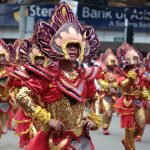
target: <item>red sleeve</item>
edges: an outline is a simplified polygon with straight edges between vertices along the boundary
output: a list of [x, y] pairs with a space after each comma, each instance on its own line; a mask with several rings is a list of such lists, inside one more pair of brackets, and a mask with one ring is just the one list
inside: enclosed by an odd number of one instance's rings
[[89, 98], [95, 95], [96, 91], [96, 88], [94, 80], [90, 81], [88, 81], [87, 84], [87, 98]]
[[97, 81], [99, 79], [105, 79], [105, 71], [104, 73], [103, 71], [99, 73], [96, 77]]
[[119, 85], [120, 83], [121, 82], [126, 79], [124, 76], [121, 76], [116, 79], [116, 80]]
[[45, 81], [45, 79], [34, 76], [30, 76], [32, 77], [22, 85], [24, 85], [28, 87], [28, 88], [32, 90], [32, 92], [36, 95], [40, 95], [44, 92], [48, 85], [47, 83], [49, 82]]
[[21, 80], [16, 80], [10, 79], [9, 84], [10, 87], [13, 87], [11, 86], [16, 87], [20, 87], [22, 84]]

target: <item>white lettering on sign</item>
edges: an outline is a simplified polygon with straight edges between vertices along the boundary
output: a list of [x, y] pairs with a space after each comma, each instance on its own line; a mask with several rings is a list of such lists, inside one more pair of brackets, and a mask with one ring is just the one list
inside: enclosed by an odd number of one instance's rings
[[114, 22], [112, 21], [110, 21], [109, 25], [110, 27], [114, 27]]
[[112, 12], [111, 11], [107, 11], [101, 10], [91, 9], [88, 7], [83, 7], [82, 10], [82, 17], [85, 18], [92, 18], [96, 19], [100, 18], [105, 19], [112, 19], [112, 13], [111, 15]]
[[130, 17], [130, 19], [135, 19], [141, 21], [145, 21], [143, 20], [147, 21], [150, 21], [150, 11], [147, 11], [146, 9], [139, 11], [136, 10], [138, 9], [133, 9], [133, 13]]
[[139, 27], [142, 28], [150, 28], [150, 23], [147, 23], [139, 22]]
[[116, 18], [119, 19], [123, 19], [124, 18], [124, 14], [119, 12], [116, 12]]
[[131, 16], [131, 19], [138, 19], [138, 16], [136, 8], [135, 10], [134, 8], [133, 13]]
[[32, 5], [29, 7], [30, 11], [30, 16], [35, 17], [35, 16], [40, 17], [50, 17], [52, 14], [53, 8], [42, 8], [38, 5]]

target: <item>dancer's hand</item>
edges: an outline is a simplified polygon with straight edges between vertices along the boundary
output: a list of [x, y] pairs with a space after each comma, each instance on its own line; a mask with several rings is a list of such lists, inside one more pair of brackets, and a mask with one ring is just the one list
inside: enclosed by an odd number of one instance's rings
[[63, 129], [65, 129], [65, 127], [63, 123], [57, 120], [53, 119], [52, 118], [49, 122], [50, 129], [51, 128], [55, 130], [55, 131], [59, 131]]
[[91, 130], [95, 128], [96, 128], [96, 124], [91, 120], [86, 117], [83, 117], [83, 118], [85, 121], [85, 125], [87, 129]]
[[116, 94], [118, 92], [112, 87], [110, 87], [109, 90], [111, 94]]

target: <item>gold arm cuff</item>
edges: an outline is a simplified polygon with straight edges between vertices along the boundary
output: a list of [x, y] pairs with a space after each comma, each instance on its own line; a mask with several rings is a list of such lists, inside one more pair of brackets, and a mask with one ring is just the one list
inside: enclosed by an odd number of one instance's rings
[[147, 100], [150, 101], [150, 93]]
[[88, 119], [92, 120], [96, 125], [97, 126], [93, 129], [91, 130], [98, 130], [100, 127], [102, 123], [102, 119], [101, 119], [100, 115], [96, 115], [95, 113], [91, 113], [88, 115]]
[[40, 106], [38, 106], [35, 111], [33, 115], [33, 117], [34, 121], [37, 117], [39, 113], [42, 109], [42, 107]]
[[51, 114], [45, 109], [44, 109], [40, 106], [38, 106], [35, 111], [33, 115], [33, 120], [45, 126], [46, 124], [47, 126], [47, 124], [51, 118]]
[[113, 82], [113, 87], [116, 88], [117, 88], [118, 84], [117, 82]]
[[141, 94], [144, 99], [148, 100], [148, 99], [150, 96], [150, 91], [144, 87], [141, 93]]
[[137, 73], [135, 71], [131, 70], [130, 70], [127, 75], [128, 77], [135, 80], [137, 76]]
[[109, 84], [108, 83], [107, 81], [102, 80], [98, 80], [98, 83], [103, 87], [101, 88], [107, 89]]

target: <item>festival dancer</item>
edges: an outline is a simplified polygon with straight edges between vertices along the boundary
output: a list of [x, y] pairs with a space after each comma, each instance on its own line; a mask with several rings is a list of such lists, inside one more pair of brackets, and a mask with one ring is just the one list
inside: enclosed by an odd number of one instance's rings
[[[79, 150], [90, 149], [94, 149], [91, 139], [89, 135], [89, 130], [96, 130], [100, 127], [101, 121], [99, 113], [98, 100], [96, 96], [95, 97], [96, 91], [94, 80], [96, 73], [100, 70], [92, 67], [87, 69], [75, 68], [74, 62], [79, 58], [82, 61], [90, 60], [95, 55], [99, 45], [98, 40], [93, 28], [88, 26], [82, 26], [76, 18], [71, 10], [66, 3], [60, 3], [54, 10], [51, 20], [48, 22], [39, 22], [35, 35], [37, 44], [43, 53], [48, 56], [57, 58], [58, 62], [58, 66], [51, 66], [47, 69], [33, 65], [27, 66], [25, 67], [33, 73], [30, 80], [25, 83], [20, 90], [17, 96], [17, 101], [31, 118], [38, 124], [42, 126], [41, 130], [38, 133], [29, 143], [26, 147], [26, 150], [35, 150], [33, 149], [44, 150], [56, 149], [60, 150], [63, 149], [67, 150], [72, 149]], [[84, 112], [84, 105], [87, 99], [88, 100], [89, 112], [89, 116], [83, 116]], [[41, 98], [41, 104], [37, 103], [35, 99], [39, 95]]]
[[[98, 83], [99, 83], [101, 88], [100, 89], [100, 93], [99, 93], [102, 104], [101, 102], [101, 107], [103, 115], [103, 125], [102, 123], [103, 133], [105, 135], [109, 135], [109, 130], [108, 130], [110, 125], [112, 116], [114, 109], [114, 107], [113, 106], [117, 98], [117, 84], [116, 80], [118, 76], [118, 74], [116, 70], [114, 69], [118, 66], [118, 62], [117, 57], [116, 57], [111, 49], [107, 49], [105, 53], [104, 54], [102, 53], [100, 57], [100, 65], [103, 69], [98, 76]], [[103, 64], [103, 68], [102, 66]]]
[[[21, 71], [17, 74], [18, 76], [23, 74], [24, 71], [25, 73], [25, 69], [24, 65], [34, 65], [38, 66], [45, 67], [48, 65], [48, 59], [43, 55], [41, 53], [35, 43], [33, 39], [27, 39], [23, 41], [19, 49], [19, 60], [23, 60], [21, 61], [25, 63], [25, 64], [14, 71], [20, 70]], [[16, 134], [21, 137], [20, 138], [19, 144], [21, 148], [25, 147], [27, 145], [31, 138], [32, 138], [36, 135], [38, 128], [39, 127], [35, 127], [34, 124], [29, 116], [23, 111], [21, 107], [20, 107], [14, 117], [14, 119], [16, 126]], [[23, 77], [21, 79], [22, 85], [24, 81], [25, 81]], [[26, 72], [28, 75], [29, 77], [29, 73]]]
[[10, 82], [6, 68], [6, 67], [8, 68], [10, 67], [11, 69], [10, 63], [14, 62], [15, 56], [15, 52], [12, 45], [8, 45], [2, 40], [0, 40], [0, 138], [4, 132], [4, 128], [6, 127], [6, 123], [8, 119], [10, 108], [11, 110], [11, 105], [9, 99], [10, 98], [9, 94]]
[[[133, 47], [126, 43], [122, 44], [117, 50], [117, 56], [120, 63], [123, 67], [123, 68], [122, 72], [121, 70], [119, 71], [123, 73], [122, 74], [117, 80], [118, 83], [121, 89], [122, 95], [122, 97], [117, 100], [115, 104], [115, 106], [121, 117], [121, 128], [125, 128], [125, 138], [121, 141], [124, 145], [126, 150], [135, 150], [135, 141], [134, 139], [137, 133], [138, 132], [144, 129], [145, 125], [145, 121], [144, 106], [145, 103], [142, 98], [141, 93], [142, 89], [141, 88], [141, 66], [143, 59], [143, 58], [140, 52], [135, 50]], [[137, 128], [135, 129], [135, 124]]]
[[[9, 100], [12, 107], [11, 108], [9, 112], [9, 117], [7, 123], [7, 129], [11, 130], [15, 130], [13, 126], [14, 125], [13, 118], [18, 108], [18, 104], [16, 102], [16, 95], [18, 91], [18, 88], [15, 88], [21, 85], [21, 79], [18, 80], [19, 77], [15, 75], [16, 76], [12, 76], [10, 75], [11, 73], [12, 72], [17, 69], [19, 65], [20, 67], [21, 60], [20, 62], [19, 55], [19, 48], [22, 42], [22, 40], [21, 39], [17, 39], [17, 41], [16, 39], [13, 45], [12, 45], [15, 52], [15, 59], [10, 70], [9, 69], [8, 67], [7, 69], [8, 75], [11, 81], [12, 83], [13, 81], [13, 83], [10, 88], [9, 91], [10, 100]], [[13, 67], [13, 71], [12, 69]]]
[[147, 106], [146, 115], [146, 119], [147, 123], [150, 123], [150, 51], [147, 55], [147, 56], [144, 61], [144, 65], [145, 69], [144, 67], [143, 79], [144, 83], [143, 84], [144, 88], [143, 89], [143, 96], [147, 101]]
[[[143, 89], [142, 92], [143, 99], [147, 100], [146, 101], [145, 115], [146, 117], [146, 123], [149, 123], [150, 121], [150, 52], [146, 55], [148, 56], [144, 59], [143, 68], [142, 84]], [[144, 130], [141, 130], [141, 132], [139, 132], [136, 138], [136, 141], [140, 142], [142, 138]]]

